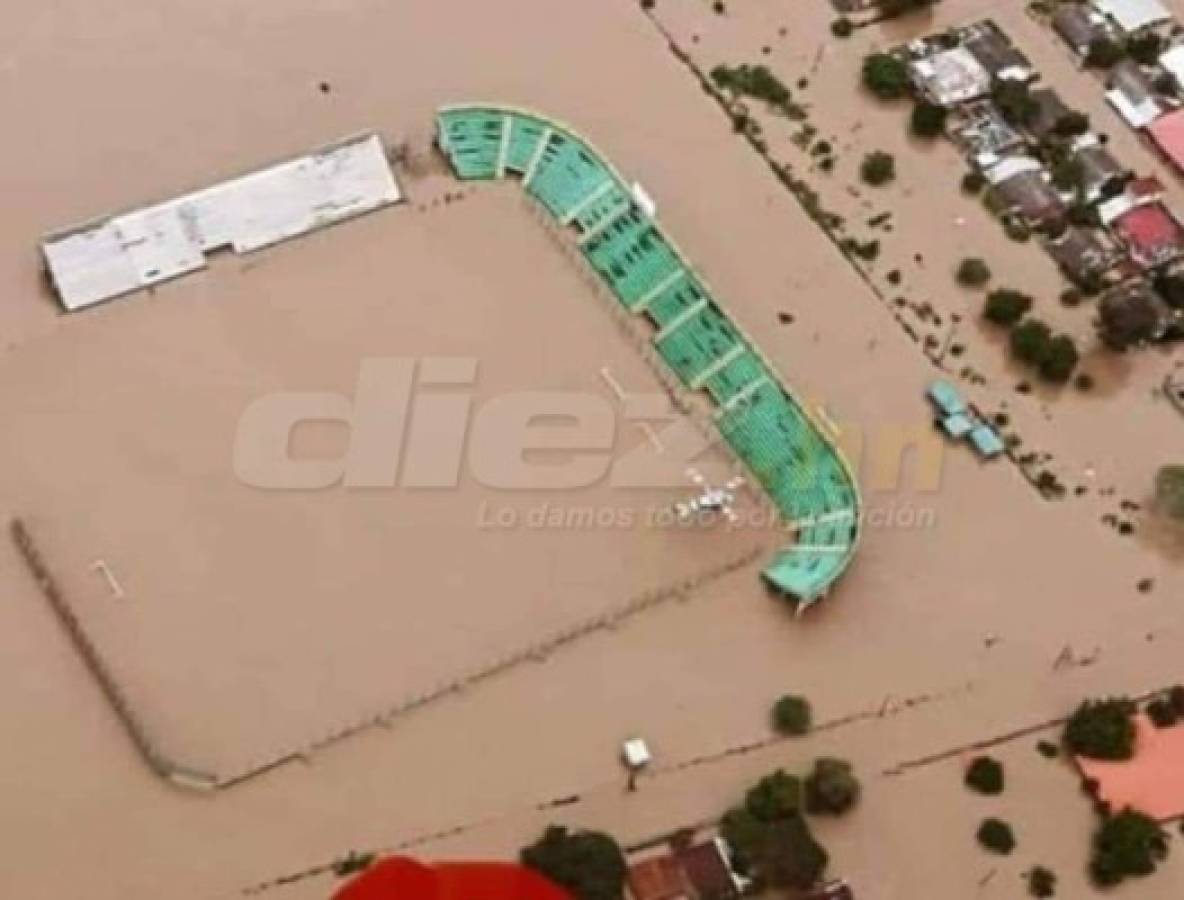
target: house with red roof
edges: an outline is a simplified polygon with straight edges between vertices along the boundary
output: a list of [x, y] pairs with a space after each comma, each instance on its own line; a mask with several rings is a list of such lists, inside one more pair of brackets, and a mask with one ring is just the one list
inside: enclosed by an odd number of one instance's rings
[[1184, 108], [1163, 115], [1149, 125], [1147, 130], [1152, 140], [1161, 153], [1167, 158], [1178, 171], [1184, 172]]

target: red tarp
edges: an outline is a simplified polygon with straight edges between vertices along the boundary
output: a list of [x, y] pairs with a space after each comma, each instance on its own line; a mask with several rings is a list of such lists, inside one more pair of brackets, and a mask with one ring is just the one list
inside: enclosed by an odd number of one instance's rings
[[505, 863], [446, 863], [428, 866], [403, 857], [392, 857], [376, 863], [339, 890], [332, 900], [571, 900], [568, 894], [534, 871], [515, 864]]

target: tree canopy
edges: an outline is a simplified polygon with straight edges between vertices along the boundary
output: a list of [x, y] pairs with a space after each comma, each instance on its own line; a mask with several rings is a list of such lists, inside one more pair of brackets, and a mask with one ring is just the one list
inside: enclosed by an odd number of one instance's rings
[[1168, 856], [1168, 845], [1166, 835], [1155, 820], [1139, 812], [1127, 809], [1117, 815], [1104, 820], [1094, 837], [1090, 871], [1092, 879], [1100, 886], [1116, 885], [1129, 877], [1139, 877], [1152, 874], [1159, 863]]
[[987, 795], [997, 795], [1003, 792], [1005, 782], [1003, 765], [999, 761], [987, 756], [979, 756], [972, 761], [965, 774], [965, 784], [976, 792]]
[[873, 53], [865, 59], [862, 70], [863, 85], [877, 97], [883, 100], [901, 99], [908, 95], [911, 85], [907, 66], [904, 62], [891, 55], [882, 53]]
[[1001, 326], [1009, 327], [1019, 322], [1031, 308], [1033, 301], [1032, 297], [1019, 291], [1005, 288], [1001, 288], [993, 291], [988, 295], [983, 314], [988, 321]]
[[787, 774], [784, 770], [779, 769], [763, 778], [747, 792], [744, 806], [756, 820], [767, 823], [782, 819], [800, 811], [802, 807], [802, 782], [798, 777]]
[[787, 694], [778, 699], [773, 708], [772, 716], [775, 729], [780, 733], [793, 736], [799, 736], [807, 733], [812, 727], [812, 709], [807, 698], [797, 695]]
[[812, 814], [840, 815], [851, 809], [859, 800], [861, 793], [861, 786], [849, 762], [834, 758], [821, 758], [815, 761], [814, 766], [804, 783], [806, 811]]
[[1017, 844], [1011, 826], [1005, 822], [996, 818], [987, 818], [981, 824], [977, 833], [977, 839], [980, 845], [994, 853], [1005, 855], [1010, 854]]
[[563, 826], [549, 826], [535, 843], [523, 849], [520, 854], [521, 862], [568, 890], [579, 900], [621, 900], [625, 881], [626, 865], [623, 853], [613, 838], [603, 833], [592, 831], [569, 831]]
[[942, 134], [948, 115], [948, 110], [941, 106], [922, 99], [914, 106], [911, 116], [911, 130], [914, 135], [924, 138], [934, 138]]
[[961, 261], [957, 270], [956, 276], [958, 283], [966, 287], [981, 287], [991, 280], [991, 270], [981, 258], [966, 258]]
[[1083, 702], [1067, 721], [1063, 735], [1064, 742], [1069, 751], [1076, 755], [1094, 759], [1122, 761], [1132, 758], [1134, 753], [1136, 730], [1132, 717], [1136, 710], [1135, 704], [1127, 698], [1111, 698], [1100, 700]]
[[864, 182], [871, 186], [882, 186], [894, 180], [896, 173], [895, 159], [891, 154], [881, 151], [873, 151], [866, 156], [861, 165], [861, 176]]

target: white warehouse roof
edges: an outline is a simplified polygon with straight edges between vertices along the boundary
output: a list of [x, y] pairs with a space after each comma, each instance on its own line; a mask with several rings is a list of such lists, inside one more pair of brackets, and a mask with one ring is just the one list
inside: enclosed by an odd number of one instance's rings
[[381, 138], [373, 133], [347, 139], [306, 155], [161, 203], [104, 219], [46, 237], [41, 248], [63, 305], [73, 311], [204, 268], [208, 252], [227, 246], [242, 255], [399, 201], [402, 197], [389, 165]]

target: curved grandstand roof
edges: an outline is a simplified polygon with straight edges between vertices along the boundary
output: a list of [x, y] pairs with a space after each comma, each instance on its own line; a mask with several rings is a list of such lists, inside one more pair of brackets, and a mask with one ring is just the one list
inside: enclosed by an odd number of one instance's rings
[[459, 178], [476, 180], [518, 176], [525, 190], [561, 225], [572, 228], [584, 258], [628, 313], [647, 317], [657, 331], [652, 341], [657, 352], [688, 389], [705, 391], [716, 404], [715, 423], [721, 435], [749, 469], [798, 536], [795, 544], [778, 552], [763, 574], [774, 587], [808, 605], [822, 597], [848, 567], [859, 543], [862, 500], [854, 473], [836, 444], [832, 427], [819, 420], [797, 397], [747, 334], [734, 322], [707, 283], [635, 197], [628, 183], [593, 145], [564, 124], [539, 114], [498, 104], [480, 103], [444, 107], [438, 114], [438, 142]]

